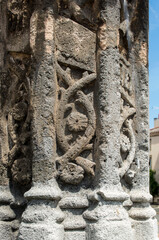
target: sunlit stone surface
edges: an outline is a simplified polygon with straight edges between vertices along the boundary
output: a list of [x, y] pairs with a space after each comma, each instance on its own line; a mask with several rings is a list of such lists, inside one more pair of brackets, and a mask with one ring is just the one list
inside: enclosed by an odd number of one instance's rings
[[148, 122], [148, 0], [42, 0], [35, 1], [29, 0], [0, 0], [0, 64], [1, 94], [0, 101], [1, 105], [0, 126], [0, 240], [145, 240], [157, 240], [157, 223], [155, 217], [155, 212], [150, 205], [151, 197], [149, 193]]

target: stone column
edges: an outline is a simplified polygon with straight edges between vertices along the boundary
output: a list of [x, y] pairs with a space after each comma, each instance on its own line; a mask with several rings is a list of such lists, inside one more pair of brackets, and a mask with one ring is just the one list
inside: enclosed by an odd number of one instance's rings
[[101, 8], [100, 15], [101, 25], [99, 26], [98, 37], [99, 41], [97, 67], [98, 75], [96, 92], [97, 122], [97, 130], [96, 134], [97, 138], [95, 158], [97, 162], [96, 163], [96, 192], [94, 196], [90, 196], [90, 199], [93, 203], [93, 207], [83, 214], [89, 223], [87, 227], [87, 239], [97, 240], [113, 240], [111, 239], [120, 240], [132, 239], [132, 235], [131, 224], [127, 213], [123, 206], [123, 203], [129, 196], [122, 190], [119, 177], [118, 164], [120, 157], [120, 77], [120, 59], [118, 47], [118, 38], [119, 40], [118, 32], [120, 21], [120, 2], [117, 0], [108, 0], [106, 1], [101, 1]]
[[[5, 119], [3, 117], [3, 109], [2, 96], [1, 94], [0, 103], [0, 127], [1, 125], [0, 132], [0, 184], [0, 239], [7, 240], [11, 240], [13, 235], [13, 221], [16, 217], [15, 213], [13, 211], [10, 207], [10, 203], [12, 202], [14, 198], [10, 192], [9, 185], [9, 180], [7, 174], [7, 169], [4, 167], [3, 162], [3, 157], [5, 149], [2, 150], [2, 141], [5, 141], [4, 137], [6, 129], [2, 128], [2, 122], [5, 122]], [[6, 2], [1, 0], [0, 5], [0, 90], [1, 92], [5, 91], [4, 86], [5, 85], [3, 85], [6, 80], [7, 72], [5, 64], [5, 52], [6, 30]]]
[[[134, 179], [133, 183], [133, 187], [130, 193], [130, 195], [133, 205], [129, 212], [130, 217], [132, 222], [132, 226], [134, 231], [134, 239], [138, 240], [142, 239], [147, 240], [149, 239], [156, 240], [158, 239], [157, 232], [157, 221], [155, 218], [156, 213], [155, 212], [150, 205], [152, 198], [149, 192], [149, 119], [149, 114], [148, 110], [149, 102], [148, 86], [149, 88], [148, 77], [148, 1], [138, 1], [136, 5], [136, 17], [132, 24], [132, 29], [134, 36], [134, 43], [132, 55], [132, 63], [134, 67], [135, 90], [136, 100], [136, 120], [135, 124], [136, 128], [136, 138], [138, 146], [136, 152], [136, 161], [138, 165], [138, 170]], [[138, 26], [137, 30], [135, 26]]]
[[31, 96], [33, 114], [32, 125], [32, 139], [33, 151], [32, 174], [32, 186], [30, 190], [24, 194], [29, 201], [28, 206], [22, 217], [22, 223], [20, 229], [19, 240], [41, 239], [52, 240], [56, 239], [61, 240], [63, 239], [64, 231], [63, 226], [59, 223], [63, 221], [63, 214], [57, 206], [58, 202], [62, 196], [55, 179], [55, 165], [56, 143], [54, 120], [55, 116], [56, 100], [56, 83], [55, 62], [54, 49], [55, 45], [54, 40], [54, 15], [52, 5], [44, 2], [41, 4], [37, 3], [33, 14], [31, 18], [30, 35], [30, 45], [32, 50], [33, 70], [33, 77], [31, 85], [32, 93], [32, 98]]

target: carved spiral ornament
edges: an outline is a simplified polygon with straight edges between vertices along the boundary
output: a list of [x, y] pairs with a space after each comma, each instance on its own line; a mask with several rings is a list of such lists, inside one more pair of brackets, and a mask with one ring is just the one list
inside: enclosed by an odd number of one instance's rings
[[132, 174], [134, 177], [135, 172], [131, 170], [131, 166], [135, 158], [136, 146], [136, 141], [134, 132], [133, 125], [134, 116], [136, 112], [133, 94], [132, 89], [132, 84], [129, 71], [130, 64], [122, 57], [121, 58], [121, 77], [122, 75], [121, 84], [121, 107], [120, 128], [120, 133], [121, 131], [120, 138], [120, 145], [121, 157], [119, 170], [119, 174], [121, 178], [125, 177], [125, 175], [127, 180], [130, 184], [131, 183], [129, 174], [130, 176], [131, 174], [131, 181], [132, 179]]
[[[56, 159], [60, 179], [67, 183], [76, 184], [80, 183], [84, 177], [84, 171], [94, 176], [94, 168], [95, 164], [94, 162], [80, 156], [80, 155], [84, 150], [91, 149], [93, 145], [89, 144], [93, 137], [95, 132], [96, 122], [95, 112], [92, 104], [88, 98], [82, 90], [85, 86], [93, 82], [96, 78], [96, 74], [92, 73], [92, 74], [85, 73], [83, 77], [79, 81], [74, 81], [64, 69], [57, 63], [57, 75], [68, 85], [68, 89], [60, 88], [61, 96], [59, 103], [57, 114], [56, 126], [56, 130], [58, 143], [64, 154]], [[80, 109], [84, 109], [81, 114]], [[68, 128], [68, 133], [66, 136], [66, 131]], [[70, 100], [73, 99], [73, 101]]]
[[30, 83], [27, 77], [28, 65], [28, 60], [22, 59], [24, 63], [18, 64], [19, 58], [18, 60], [11, 57], [9, 66], [10, 72], [9, 78], [13, 81], [8, 91], [9, 96], [8, 105], [8, 110], [6, 110], [6, 115], [3, 121], [2, 129], [3, 147], [4, 151], [2, 151], [2, 162], [10, 171], [13, 181], [17, 183], [22, 185], [26, 185], [30, 183], [31, 179], [31, 160], [32, 154], [30, 145], [31, 141], [30, 123], [31, 119], [30, 113], [31, 109], [30, 102]]

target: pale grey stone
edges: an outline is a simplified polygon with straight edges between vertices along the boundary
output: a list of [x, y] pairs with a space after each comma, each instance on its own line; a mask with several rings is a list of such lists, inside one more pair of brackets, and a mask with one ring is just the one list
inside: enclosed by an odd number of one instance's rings
[[74, 229], [76, 230], [81, 229], [85, 229], [86, 227], [86, 223], [82, 216], [77, 216], [73, 215], [69, 217], [67, 215], [67, 219], [64, 220], [62, 224], [64, 225], [64, 229], [71, 230], [71, 229], [74, 230]]
[[77, 196], [71, 196], [73, 197], [69, 196], [71, 197], [66, 197], [62, 199], [59, 203], [59, 206], [62, 208], [86, 208], [90, 205], [89, 204], [87, 197]]
[[0, 239], [5, 240], [12, 240], [13, 238], [13, 233], [11, 227], [12, 227], [10, 223], [5, 222], [1, 222], [0, 220]]
[[15, 213], [11, 210], [10, 206], [7, 206], [3, 205], [5, 206], [0, 206], [0, 221], [7, 221], [15, 219], [16, 217]]
[[64, 240], [76, 240], [74, 239], [79, 240], [85, 240], [86, 238], [86, 237], [85, 234], [86, 236], [85, 232], [79, 231], [74, 232], [70, 231], [71, 232], [67, 231], [65, 233]]

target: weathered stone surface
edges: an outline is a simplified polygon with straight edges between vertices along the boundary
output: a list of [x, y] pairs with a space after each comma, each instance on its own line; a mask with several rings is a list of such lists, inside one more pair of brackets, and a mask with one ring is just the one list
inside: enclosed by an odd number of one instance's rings
[[62, 199], [59, 203], [59, 206], [62, 208], [87, 208], [89, 205], [88, 199], [85, 197], [78, 196], [72, 197], [74, 196], [70, 197], [72, 196], [68, 197], [66, 197]]
[[148, 144], [149, 135], [148, 116], [148, 0], [133, 1], [123, 0], [41, 0], [37, 1], [27, 0], [1, 0], [0, 5], [0, 74], [1, 88], [0, 104], [1, 108], [0, 115], [0, 240], [7, 240], [98, 240], [157, 240], [157, 223], [155, 219], [155, 211], [150, 207], [151, 196], [149, 192], [148, 167], [149, 163]]
[[16, 216], [14, 212], [12, 211], [11, 210], [9, 206], [2, 205], [1, 207], [0, 205], [0, 221], [6, 221], [15, 219]]
[[70, 231], [66, 231], [65, 235], [64, 240], [75, 240], [73, 239], [80, 240], [85, 240], [86, 238], [85, 233], [80, 231], [76, 231], [76, 233], [75, 233], [71, 231], [69, 232]]
[[79, 67], [79, 68], [95, 72], [96, 66], [95, 56], [96, 50], [96, 35], [92, 32], [86, 28], [79, 24], [73, 21], [68, 18], [64, 18], [62, 17], [58, 19], [57, 18], [55, 30], [56, 34], [57, 56], [57, 58], [59, 61], [70, 65]]
[[75, 230], [82, 229], [82, 230], [86, 228], [86, 223], [84, 219], [83, 220], [82, 216], [77, 216], [79, 217], [74, 216], [70, 216], [72, 217], [67, 220], [65, 220], [63, 221], [64, 229], [71, 230]]

